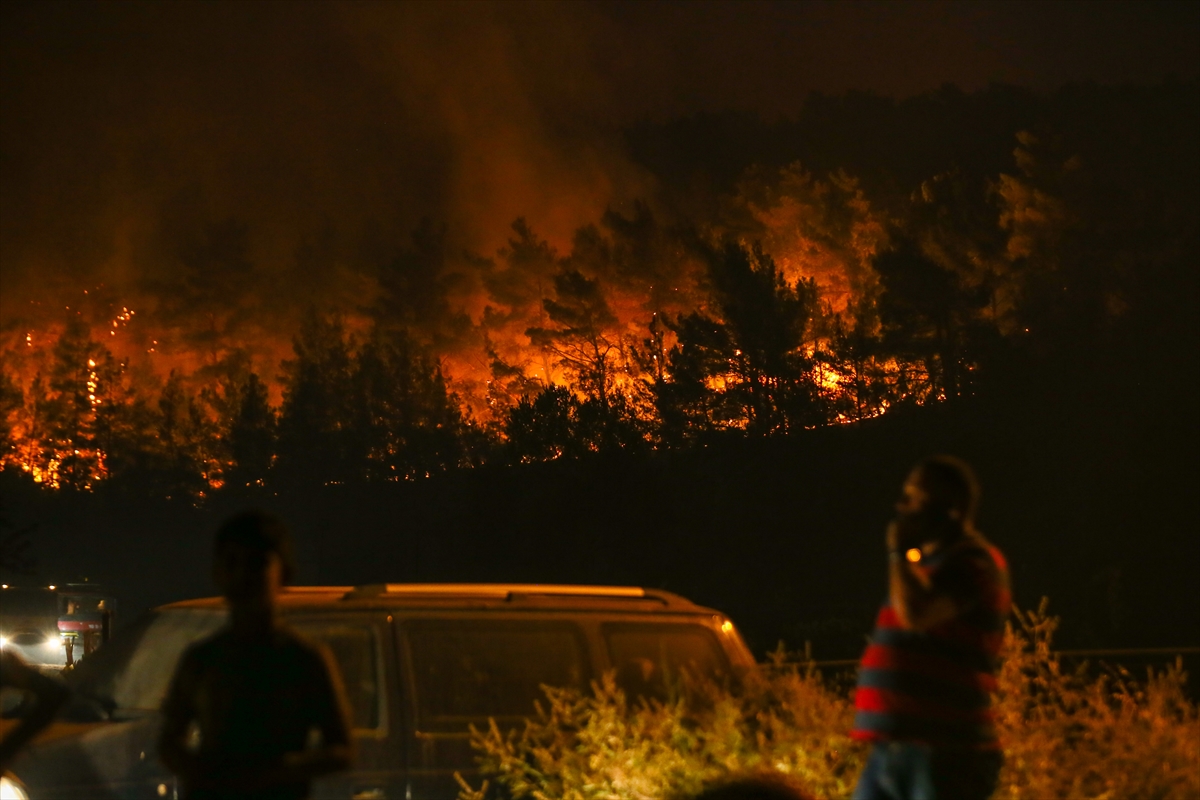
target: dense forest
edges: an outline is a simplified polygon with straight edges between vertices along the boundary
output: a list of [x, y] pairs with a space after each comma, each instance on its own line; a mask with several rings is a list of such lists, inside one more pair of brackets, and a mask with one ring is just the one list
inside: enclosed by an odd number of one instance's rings
[[297, 242], [294, 264], [255, 262], [255, 229], [239, 218], [204, 219], [165, 209], [174, 256], [119, 286], [89, 284], [3, 320], [0, 372], [0, 491], [9, 534], [28, 531], [30, 566], [49, 583], [86, 576], [117, 586], [127, 610], [211, 590], [200, 568], [219, 517], [251, 503], [276, 510], [295, 526], [304, 581], [465, 580], [625, 583], [667, 587], [730, 613], [760, 653], [781, 638], [825, 657], [856, 657], [883, 584], [880, 536], [898, 482], [915, 458], [943, 449], [971, 459], [985, 483], [983, 526], [1011, 557], [1018, 603], [1031, 608], [1044, 593], [1068, 621], [1058, 640], [1066, 646], [1189, 645], [1200, 640], [1195, 600], [1198, 358], [1200, 291], [1200, 93], [1195, 82], [1144, 87], [1070, 86], [1048, 95], [999, 86], [968, 95], [951, 87], [898, 102], [868, 94], [810, 97], [797, 118], [773, 120], [733, 113], [645, 123], [624, 132], [628, 153], [648, 177], [645, 197], [613, 208], [555, 246], [532, 219], [515, 219], [495, 252], [465, 252], [437, 219], [418, 223], [404, 248], [365, 247], [359, 261], [338, 262], [317, 242]]
[[39, 306], [25, 318], [5, 320], [0, 380], [0, 453], [10, 477], [64, 490], [115, 491], [203, 502], [215, 493], [414, 479], [464, 467], [706, 447], [720, 441], [779, 437], [928, 406], [1118, 377], [1166, 405], [1194, 398], [1200, 169], [1197, 85], [1170, 82], [1150, 88], [1068, 87], [1047, 96], [1002, 86], [967, 95], [951, 87], [899, 102], [868, 94], [810, 97], [798, 118], [773, 121], [732, 113], [641, 125], [626, 132], [628, 151], [655, 180], [655, 192], [580, 229], [561, 253], [524, 218], [513, 222], [506, 246], [491, 254], [450, 251], [445, 227], [427, 219], [415, 229], [409, 247], [337, 281], [360, 287], [351, 300], [311, 301], [282, 315], [270, 301], [279, 273], [247, 259], [254, 231], [238, 219], [212, 220], [181, 236], [175, 269], [126, 293], [93, 286], [52, 313]]

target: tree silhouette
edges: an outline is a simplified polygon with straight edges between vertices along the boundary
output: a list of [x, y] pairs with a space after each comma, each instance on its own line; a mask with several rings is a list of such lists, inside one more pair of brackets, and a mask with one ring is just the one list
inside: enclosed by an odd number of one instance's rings
[[505, 433], [509, 457], [516, 462], [544, 461], [566, 456], [575, 456], [583, 452], [576, 425], [579, 402], [568, 388], [552, 384], [532, 398], [522, 399], [512, 410], [505, 426]]
[[455, 270], [447, 256], [446, 227], [426, 218], [413, 230], [409, 244], [378, 271], [380, 295], [371, 311], [377, 326], [387, 330], [422, 331], [426, 340], [439, 344], [463, 335], [472, 325], [470, 317], [462, 311], [452, 308], [448, 298], [453, 291], [460, 289], [468, 277], [460, 270]]
[[275, 411], [270, 407], [268, 389], [255, 372], [251, 373], [238, 393], [238, 404], [226, 436], [231, 463], [225, 482], [232, 487], [246, 487], [265, 484], [273, 462], [277, 441], [277, 421]]
[[465, 458], [463, 438], [466, 426], [458, 399], [448, 391], [439, 365], [407, 336], [398, 332], [385, 333], [376, 329], [355, 355], [352, 379], [353, 417], [353, 438], [356, 450], [365, 461], [367, 478], [396, 479], [421, 475], [458, 466]]
[[16, 418], [17, 414], [24, 404], [24, 395], [19, 384], [14, 380], [6, 370], [0, 367], [0, 463], [16, 449], [17, 444], [15, 436]]
[[730, 363], [735, 357], [736, 349], [728, 328], [722, 323], [697, 311], [675, 321], [664, 318], [664, 323], [675, 333], [677, 341], [665, 355], [667, 366], [663, 377], [655, 381], [655, 404], [660, 422], [659, 437], [670, 446], [678, 447], [732, 424], [737, 425], [743, 418], [742, 412], [723, 390]]
[[103, 454], [96, 449], [96, 407], [102, 404], [119, 368], [109, 352], [91, 339], [86, 324], [73, 317], [54, 346], [49, 373], [44, 383], [40, 380], [35, 382], [34, 411], [35, 432], [31, 439], [37, 442], [33, 463], [47, 476], [56, 475], [61, 486], [79, 489], [88, 488], [104, 474]]
[[756, 245], [749, 249], [733, 241], [725, 241], [720, 247], [709, 250], [707, 254], [714, 293], [733, 353], [728, 355], [728, 374], [734, 378], [724, 392], [741, 407], [748, 431], [764, 434], [815, 424], [819, 421], [817, 391], [812, 375], [811, 357], [804, 349], [806, 331], [816, 309], [817, 293], [815, 283], [801, 279], [792, 285], [786, 281], [771, 258]]
[[864, 299], [850, 306], [848, 317], [834, 315], [830, 322], [830, 338], [829, 357], [822, 366], [837, 376], [840, 392], [831, 398], [831, 411], [850, 420], [859, 420], [877, 413], [898, 399], [889, 379], [888, 371], [882, 360], [885, 354], [879, 332], [878, 310], [873, 302]]
[[627, 395], [616, 386], [617, 375], [627, 360], [619, 339], [612, 331], [618, 322], [607, 302], [598, 280], [590, 279], [573, 269], [565, 269], [554, 277], [555, 297], [543, 301], [550, 326], [527, 329], [531, 343], [553, 354], [574, 388], [583, 397], [576, 410], [577, 433], [588, 450], [599, 451], [636, 447], [644, 442], [644, 436]]
[[97, 450], [103, 454], [107, 480], [125, 491], [153, 494], [163, 488], [161, 472], [165, 467], [156, 410], [142, 393], [135, 391], [121, 375], [111, 380], [102, 403], [95, 408], [94, 439]]
[[159, 478], [167, 497], [196, 497], [209, 488], [209, 482], [220, 476], [220, 466], [212, 449], [217, 441], [215, 426], [205, 415], [196, 397], [186, 389], [181, 375], [173, 370], [160, 393], [157, 412], [157, 440], [159, 447]]
[[554, 277], [555, 297], [542, 301], [550, 325], [530, 328], [526, 332], [532, 344], [553, 353], [557, 362], [585, 395], [605, 408], [609, 403], [616, 358], [620, 344], [608, 334], [616, 322], [598, 281], [589, 279], [576, 270], [564, 270]]
[[487, 358], [490, 377], [487, 382], [486, 401], [490, 417], [486, 422], [495, 431], [502, 431], [504, 422], [514, 406], [522, 400], [534, 396], [544, 388], [541, 381], [526, 375], [527, 362], [515, 364], [507, 362], [499, 353], [489, 336], [484, 335], [484, 351]]
[[356, 449], [352, 440], [352, 400], [351, 396], [352, 356], [340, 318], [327, 318], [310, 309], [302, 322], [300, 331], [293, 341], [294, 358], [285, 362], [285, 389], [279, 424], [278, 467], [285, 479], [307, 483], [343, 482], [362, 478], [365, 467], [361, 446]]
[[964, 375], [970, 364], [970, 351], [975, 333], [980, 329], [979, 314], [988, 305], [989, 297], [986, 285], [973, 289], [964, 285], [958, 275], [928, 258], [912, 240], [905, 239], [876, 258], [875, 264], [880, 280], [879, 310], [885, 346], [900, 359], [923, 362], [932, 396], [937, 399], [955, 399], [967, 390]]
[[256, 289], [256, 277], [250, 257], [250, 235], [248, 223], [233, 217], [204, 225], [199, 233], [186, 236], [178, 251], [178, 268], [164, 287], [164, 309], [171, 319], [189, 321], [181, 329], [187, 341], [206, 354], [211, 363], [216, 363], [239, 326], [254, 314], [252, 299]]
[[[550, 294], [555, 276], [560, 267], [558, 255], [548, 242], [539, 238], [524, 218], [518, 218], [511, 226], [513, 234], [498, 254], [504, 265], [501, 269], [490, 259], [480, 260], [484, 270], [483, 282], [492, 302], [484, 311], [483, 325], [484, 331], [523, 332], [529, 328], [543, 326], [548, 322], [543, 302]], [[543, 350], [541, 368], [543, 385], [550, 385], [553, 377], [552, 363], [554, 356], [549, 350]]]

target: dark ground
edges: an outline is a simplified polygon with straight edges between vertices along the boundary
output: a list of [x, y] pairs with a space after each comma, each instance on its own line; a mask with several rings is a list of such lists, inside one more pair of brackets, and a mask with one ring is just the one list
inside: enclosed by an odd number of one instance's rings
[[111, 495], [39, 492], [11, 472], [2, 479], [7, 517], [17, 525], [37, 523], [32, 545], [41, 583], [86, 577], [116, 588], [126, 622], [149, 605], [208, 593], [209, 536], [224, 514], [250, 503], [274, 509], [294, 527], [304, 583], [358, 584], [385, 581], [490, 581], [629, 584], [666, 588], [730, 614], [759, 655], [781, 639], [796, 650], [811, 640], [816, 658], [856, 657], [884, 589], [883, 530], [900, 483], [911, 463], [930, 452], [954, 452], [976, 464], [985, 490], [981, 527], [1010, 556], [1018, 605], [1032, 607], [1045, 595], [1064, 622], [1057, 642], [1065, 648], [1200, 645], [1200, 547], [1196, 421], [1192, 404], [1165, 404], [1162, 397], [1187, 397], [1187, 385], [1157, 385], [1152, 398], [1131, 382], [1090, 382], [1063, 393], [1045, 388], [941, 407], [895, 411], [861, 425], [820, 429], [778, 440], [730, 442], [700, 450], [468, 470], [404, 484], [325, 487], [248, 499], [218, 495], [207, 508]]

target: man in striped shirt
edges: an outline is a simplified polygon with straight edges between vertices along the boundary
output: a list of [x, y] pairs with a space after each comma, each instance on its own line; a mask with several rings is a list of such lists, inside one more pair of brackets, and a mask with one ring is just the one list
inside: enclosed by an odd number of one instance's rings
[[853, 736], [874, 744], [853, 800], [986, 800], [995, 789], [1002, 761], [991, 709], [991, 697], [996, 685], [996, 664], [1011, 603], [1007, 565], [1002, 555], [973, 526], [980, 491], [972, 469], [959, 459], [937, 455], [918, 464], [907, 479], [886, 537], [889, 562], [889, 597], [878, 614], [875, 630], [860, 665]]

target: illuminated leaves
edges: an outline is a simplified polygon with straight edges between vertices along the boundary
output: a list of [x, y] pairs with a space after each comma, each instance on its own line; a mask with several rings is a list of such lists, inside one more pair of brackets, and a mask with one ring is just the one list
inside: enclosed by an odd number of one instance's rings
[[1098, 676], [1085, 664], [1069, 669], [1050, 647], [1059, 619], [1047, 615], [1045, 599], [1037, 611], [1019, 612], [1007, 633], [996, 708], [998, 726], [1006, 751], [1000, 796], [1016, 798], [1069, 797], [1087, 798], [1146, 797], [1180, 800], [1200, 795], [1200, 773], [1196, 769], [1196, 754], [1200, 749], [1200, 715], [1185, 689], [1187, 678], [1179, 662], [1138, 682], [1124, 670], [1103, 669]]
[[[504, 730], [494, 723], [471, 735], [484, 775], [517, 798], [591, 800], [643, 800], [692, 795], [707, 781], [762, 770], [781, 771], [820, 797], [849, 797], [861, 770], [866, 748], [848, 738], [854, 713], [851, 700], [812, 669], [786, 660], [787, 653], [777, 651], [759, 673], [751, 675], [736, 693], [709, 685], [692, 686], [704, 701], [629, 702], [609, 674], [586, 692], [544, 686], [546, 698], [519, 730]], [[1006, 759], [996, 797], [1030, 800], [1053, 797], [1101, 800], [1120, 797], [1184, 800], [1200, 793], [1195, 755], [1200, 745], [1200, 723], [1195, 702], [1187, 697], [1183, 670], [1177, 665], [1139, 682], [1124, 674], [1095, 676], [1085, 669], [1067, 670], [1050, 647], [1057, 620], [1046, 615], [1045, 607], [1021, 614], [1007, 632], [995, 712]], [[479, 797], [465, 785], [461, 798]]]

